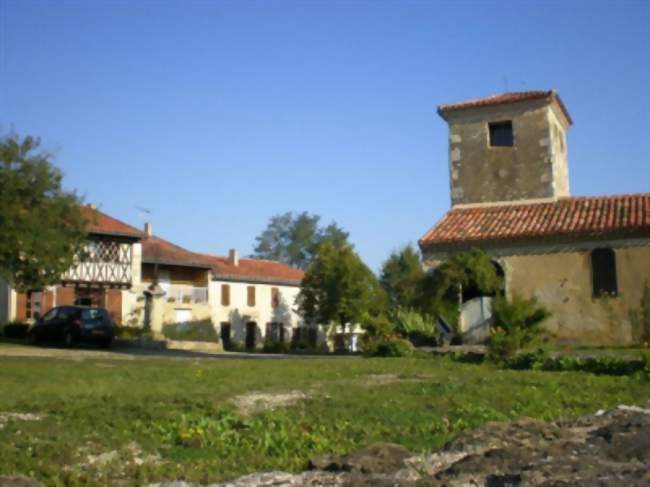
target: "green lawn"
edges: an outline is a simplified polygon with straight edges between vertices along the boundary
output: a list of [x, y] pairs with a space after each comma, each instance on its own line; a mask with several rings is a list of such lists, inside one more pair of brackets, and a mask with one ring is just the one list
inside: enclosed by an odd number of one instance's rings
[[[416, 452], [435, 449], [462, 429], [475, 427], [485, 422], [527, 416], [549, 419], [577, 415], [622, 403], [641, 403], [650, 398], [650, 382], [635, 378], [603, 376], [589, 374], [498, 370], [485, 365], [460, 364], [444, 358], [372, 359], [207, 360], [150, 358], [127, 360], [91, 359], [79, 361], [57, 359], [4, 357], [0, 359], [0, 422], [3, 413], [35, 413], [42, 418], [38, 421], [9, 419], [0, 431], [0, 474], [20, 473], [36, 477], [49, 485], [107, 485], [124, 478], [130, 486], [158, 480], [183, 479], [205, 482], [226, 479], [254, 471], [276, 469], [301, 470], [313, 454], [347, 451], [375, 441], [393, 441], [404, 445]], [[271, 393], [300, 391], [308, 397], [291, 406], [247, 416], [240, 415], [229, 400], [252, 391]], [[92, 458], [105, 453], [106, 464]]]

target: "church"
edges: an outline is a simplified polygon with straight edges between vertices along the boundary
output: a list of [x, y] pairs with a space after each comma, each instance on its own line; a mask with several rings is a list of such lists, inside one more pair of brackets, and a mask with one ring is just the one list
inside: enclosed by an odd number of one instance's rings
[[419, 241], [425, 268], [433, 269], [452, 254], [478, 247], [488, 253], [504, 278], [506, 296], [534, 297], [552, 313], [545, 325], [556, 343], [595, 345], [622, 345], [634, 343], [639, 339], [638, 321], [644, 286], [650, 279], [650, 193], [600, 196], [570, 196], [566, 133], [573, 123], [570, 114], [556, 91], [552, 90], [509, 93], [438, 106], [438, 113], [449, 125], [449, 173], [451, 208]]

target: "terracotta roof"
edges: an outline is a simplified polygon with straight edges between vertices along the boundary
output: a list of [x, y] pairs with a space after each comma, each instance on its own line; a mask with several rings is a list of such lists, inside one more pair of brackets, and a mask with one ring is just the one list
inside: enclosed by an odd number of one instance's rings
[[90, 206], [85, 206], [81, 209], [83, 215], [89, 223], [87, 229], [89, 234], [112, 235], [123, 236], [135, 238], [142, 238], [142, 231], [110, 216]]
[[559, 95], [552, 89], [547, 91], [508, 92], [475, 99], [471, 99], [459, 102], [447, 104], [438, 105], [438, 112], [444, 119], [446, 113], [456, 111], [482, 107], [492, 106], [542, 99], [556, 100], [571, 126], [573, 121]]
[[142, 262], [194, 267], [209, 269], [213, 266], [205, 261], [205, 256], [187, 250], [170, 242], [155, 236], [151, 236], [143, 238], [142, 245]]
[[204, 255], [204, 259], [212, 265], [213, 274], [218, 278], [223, 278], [229, 280], [252, 280], [264, 282], [279, 282], [299, 285], [304, 275], [303, 271], [280, 262], [260, 259], [247, 259], [239, 258], [239, 266], [232, 265], [227, 257], [208, 255]]
[[592, 197], [576, 197], [564, 198], [554, 202], [523, 203], [456, 208], [452, 209], [418, 241], [422, 249], [452, 244], [568, 236], [588, 236], [641, 234], [650, 235], [650, 193], [639, 194]]

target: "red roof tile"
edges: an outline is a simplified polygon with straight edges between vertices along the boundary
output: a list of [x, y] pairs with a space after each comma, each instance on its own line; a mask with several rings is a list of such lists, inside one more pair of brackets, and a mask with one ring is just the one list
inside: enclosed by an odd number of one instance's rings
[[432, 228], [418, 241], [422, 249], [453, 244], [568, 236], [594, 236], [614, 234], [650, 234], [650, 193], [639, 194], [593, 197], [579, 197], [563, 198], [555, 202], [522, 203], [453, 208]]
[[447, 104], [438, 105], [438, 112], [444, 119], [446, 113], [456, 111], [482, 107], [492, 106], [542, 99], [556, 100], [571, 126], [573, 122], [564, 104], [558, 94], [553, 90], [547, 91], [508, 92], [481, 98], [467, 100], [459, 102]]
[[301, 282], [304, 275], [303, 271], [280, 262], [261, 259], [246, 259], [240, 258], [237, 266], [232, 265], [227, 257], [208, 255], [204, 255], [206, 261], [212, 265], [213, 274], [218, 277], [236, 280], [250, 280], [270, 282], [284, 282], [297, 285]]
[[90, 234], [113, 235], [130, 237], [135, 238], [142, 238], [142, 231], [110, 216], [103, 213], [95, 208], [85, 205], [82, 209], [82, 214], [88, 222], [87, 230]]
[[142, 245], [142, 263], [153, 263], [204, 268], [209, 270], [212, 266], [205, 261], [205, 256], [201, 254], [195, 253], [187, 250], [170, 242], [155, 236], [152, 236], [143, 238]]

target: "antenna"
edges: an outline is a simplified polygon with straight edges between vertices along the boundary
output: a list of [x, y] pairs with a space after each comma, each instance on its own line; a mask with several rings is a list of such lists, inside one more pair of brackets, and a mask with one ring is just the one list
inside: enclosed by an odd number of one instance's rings
[[139, 211], [139, 216], [144, 219], [148, 221], [148, 217], [152, 214], [152, 210], [143, 207], [137, 206], [134, 207]]

